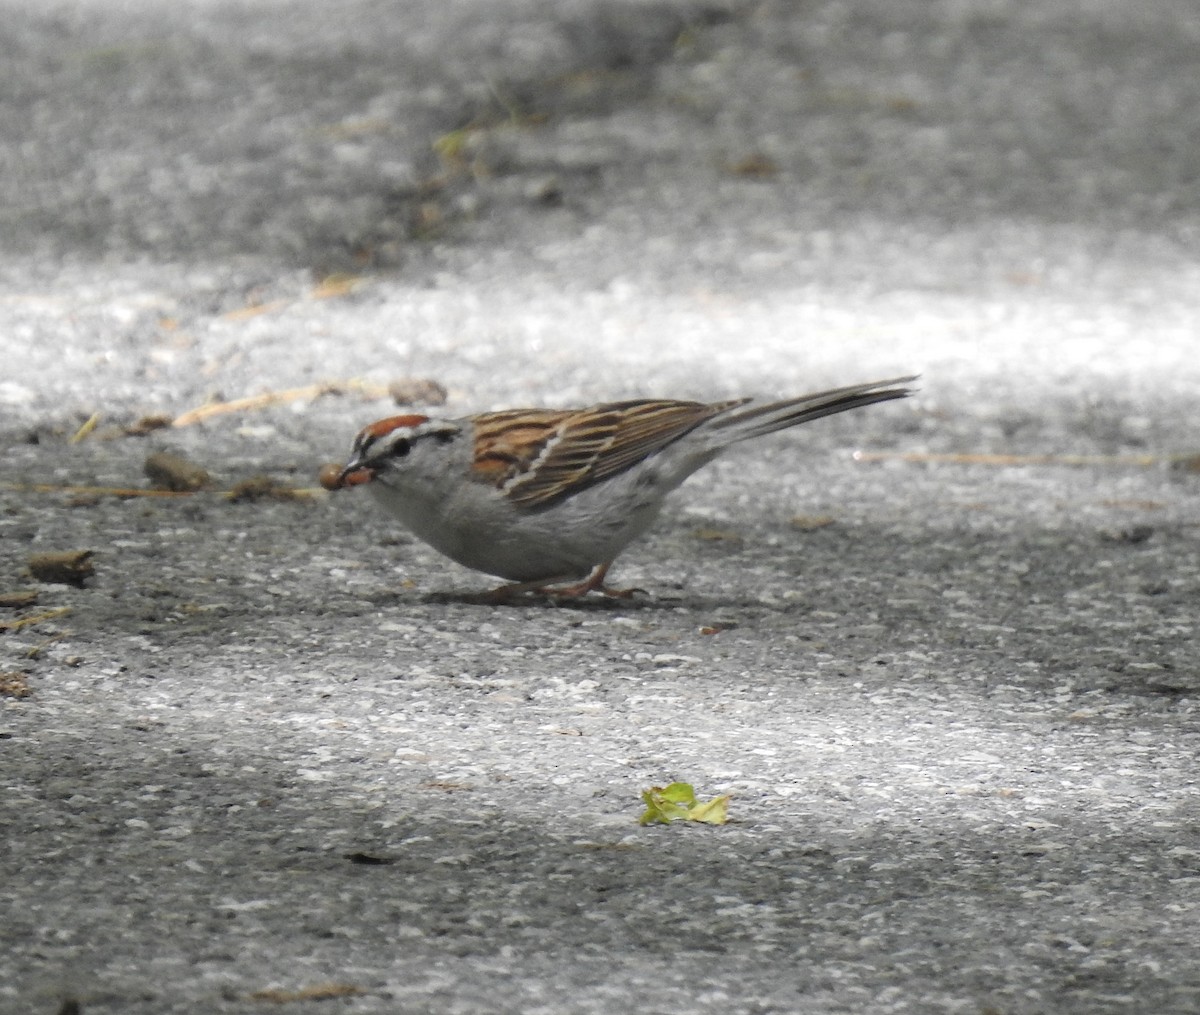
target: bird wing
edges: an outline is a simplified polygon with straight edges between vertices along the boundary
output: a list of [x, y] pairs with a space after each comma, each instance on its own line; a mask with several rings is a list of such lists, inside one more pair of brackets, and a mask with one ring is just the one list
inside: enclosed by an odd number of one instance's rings
[[746, 402], [742, 400], [713, 403], [667, 400], [636, 400], [603, 404], [580, 410], [510, 410], [473, 417], [476, 444], [473, 468], [477, 479], [494, 484], [512, 503], [525, 508], [544, 508], [567, 496], [621, 473], [665, 448], [706, 421]]

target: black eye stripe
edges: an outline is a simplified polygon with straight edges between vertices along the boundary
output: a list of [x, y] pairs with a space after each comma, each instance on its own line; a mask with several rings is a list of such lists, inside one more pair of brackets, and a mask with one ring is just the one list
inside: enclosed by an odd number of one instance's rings
[[411, 441], [407, 438], [401, 437], [394, 440], [389, 450], [389, 453], [392, 457], [399, 458], [406, 457], [411, 449]]

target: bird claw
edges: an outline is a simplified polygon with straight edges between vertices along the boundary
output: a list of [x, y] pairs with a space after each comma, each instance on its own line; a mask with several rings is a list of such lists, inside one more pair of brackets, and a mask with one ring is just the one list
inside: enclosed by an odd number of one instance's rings
[[600, 565], [582, 582], [564, 586], [555, 586], [551, 583], [557, 580], [515, 583], [501, 586], [484, 595], [483, 601], [493, 604], [504, 604], [527, 592], [556, 599], [581, 599], [589, 593], [595, 591], [609, 598], [630, 599], [636, 594], [646, 594], [645, 590], [638, 588], [619, 589], [606, 585], [604, 581], [612, 561]]

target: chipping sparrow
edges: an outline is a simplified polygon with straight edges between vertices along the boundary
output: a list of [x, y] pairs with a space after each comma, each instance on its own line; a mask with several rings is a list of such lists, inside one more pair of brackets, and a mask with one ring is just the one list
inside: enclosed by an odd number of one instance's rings
[[[666, 400], [637, 400], [602, 404], [579, 410], [517, 409], [448, 420], [416, 415], [391, 416], [368, 425], [355, 438], [350, 463], [321, 469], [321, 483], [330, 491], [365, 484], [379, 502], [425, 542], [462, 565], [512, 581], [490, 594], [495, 601], [534, 589], [561, 596], [579, 596], [594, 590], [620, 597], [631, 591], [608, 588], [603, 581], [615, 557], [652, 524], [669, 492], [733, 444], [840, 412], [909, 395], [914, 376], [852, 386], [755, 406], [747, 399], [707, 403]], [[555, 588], [549, 586], [582, 578], [578, 583]]]

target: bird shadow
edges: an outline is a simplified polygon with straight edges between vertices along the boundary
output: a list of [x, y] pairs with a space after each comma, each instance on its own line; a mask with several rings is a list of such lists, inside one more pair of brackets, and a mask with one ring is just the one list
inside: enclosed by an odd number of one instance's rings
[[612, 597], [600, 595], [572, 596], [568, 597], [533, 591], [525, 592], [509, 596], [498, 597], [489, 592], [439, 591], [421, 594], [420, 602], [433, 605], [457, 605], [520, 609], [562, 609], [589, 612], [653, 608], [656, 603], [647, 595], [637, 589], [637, 594], [626, 597]]
[[421, 594], [417, 601], [427, 605], [475, 606], [528, 611], [562, 610], [585, 614], [640, 612], [676, 612], [684, 610], [706, 613], [718, 609], [739, 611], [752, 609], [785, 612], [793, 605], [774, 604], [757, 598], [697, 595], [667, 595], [636, 589], [633, 595], [626, 597], [595, 595], [565, 597], [535, 592], [527, 592], [498, 600], [487, 593], [441, 590]]

